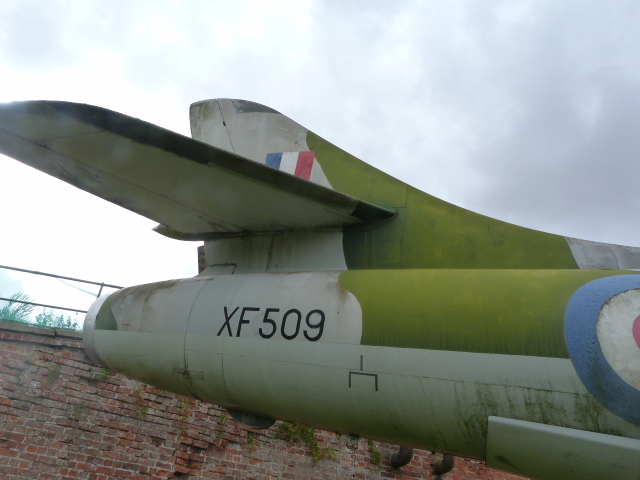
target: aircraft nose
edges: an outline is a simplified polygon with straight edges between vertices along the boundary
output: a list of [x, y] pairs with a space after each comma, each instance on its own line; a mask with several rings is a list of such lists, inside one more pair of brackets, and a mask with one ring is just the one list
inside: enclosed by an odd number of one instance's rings
[[580, 378], [589, 391], [610, 410], [625, 420], [640, 426], [640, 275], [622, 275], [597, 279], [585, 285], [574, 293], [567, 308], [565, 322], [565, 335], [571, 359]]

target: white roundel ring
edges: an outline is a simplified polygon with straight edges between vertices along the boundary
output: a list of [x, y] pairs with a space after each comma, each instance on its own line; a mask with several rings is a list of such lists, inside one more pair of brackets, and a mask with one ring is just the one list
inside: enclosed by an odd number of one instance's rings
[[583, 383], [592, 394], [610, 410], [622, 418], [636, 425], [640, 425], [640, 275], [622, 275], [598, 279], [583, 286], [574, 293], [566, 310], [565, 325], [565, 334], [570, 356], [576, 370]]

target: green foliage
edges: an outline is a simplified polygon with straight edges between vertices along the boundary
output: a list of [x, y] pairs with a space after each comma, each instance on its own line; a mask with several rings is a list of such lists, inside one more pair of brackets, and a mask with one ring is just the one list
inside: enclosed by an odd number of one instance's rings
[[218, 423], [222, 426], [226, 425], [230, 417], [229, 416], [226, 412], [223, 412], [219, 417]]
[[183, 415], [180, 420], [179, 427], [181, 437], [182, 435], [183, 437], [186, 433], [187, 425], [187, 416]]
[[228, 422], [229, 418], [230, 418], [227, 412], [223, 412], [219, 415], [218, 420], [218, 425], [217, 430], [221, 437], [223, 435], [225, 431], [225, 427]]
[[[35, 307], [34, 305], [13, 302], [9, 302], [0, 309], [0, 320], [18, 322], [27, 322], [29, 316], [33, 311]], [[8, 297], [13, 300], [30, 301], [30, 298], [27, 294], [18, 292]]]
[[98, 381], [100, 382], [104, 381], [113, 374], [112, 370], [111, 370], [108, 368], [103, 368], [98, 377]]
[[[80, 331], [81, 329], [76, 320], [70, 316], [61, 313], [57, 315], [50, 309], [45, 309], [35, 317], [35, 324], [40, 327], [47, 328], [56, 328], [76, 331]], [[0, 310], [0, 320], [5, 321], [25, 323], [30, 324], [29, 318], [36, 306], [28, 304], [13, 302], [8, 302]], [[32, 300], [27, 294], [19, 292], [14, 294], [9, 297], [13, 300], [23, 301], [28, 302]]]
[[134, 399], [136, 406], [137, 411], [137, 415], [140, 420], [144, 420], [148, 414], [149, 410], [149, 406], [143, 404], [145, 399], [142, 397], [142, 393], [145, 386], [141, 385], [133, 392]]
[[88, 409], [88, 408], [87, 404], [83, 403], [79, 403], [72, 406], [70, 410], [70, 416], [69, 418], [73, 420], [78, 420]]
[[317, 437], [315, 429], [301, 425], [288, 422], [282, 422], [278, 427], [277, 434], [286, 441], [291, 442], [301, 442], [309, 444], [317, 441]]
[[44, 309], [44, 311], [37, 315], [35, 321], [36, 325], [46, 328], [56, 328], [76, 331], [80, 331], [80, 328], [76, 320], [69, 316], [61, 313], [57, 315], [51, 310]]
[[146, 417], [149, 411], [149, 407], [147, 406], [141, 406], [138, 411], [138, 417], [140, 420], [144, 420]]
[[320, 447], [318, 437], [315, 429], [301, 425], [288, 422], [283, 422], [278, 426], [277, 434], [286, 441], [291, 442], [301, 442], [306, 444], [310, 447], [314, 465], [323, 460], [334, 460], [336, 457], [336, 452], [327, 447]]
[[255, 432], [249, 432], [247, 436], [247, 442], [248, 450], [251, 452], [255, 451], [257, 447], [257, 437]]
[[191, 415], [191, 411], [188, 411], [182, 415], [180, 419], [179, 427], [181, 436], [184, 436], [186, 433], [188, 424], [188, 420]]
[[373, 440], [368, 441], [370, 453], [370, 461], [372, 465], [378, 466], [382, 465], [383, 462], [382, 455], [381, 451], [377, 448]]
[[177, 408], [181, 409], [185, 409], [189, 407], [190, 404], [191, 406], [192, 400], [192, 399], [188, 397], [184, 396], [178, 396], [177, 403]]
[[177, 407], [181, 410], [186, 410], [182, 415], [180, 419], [179, 428], [181, 436], [183, 436], [186, 434], [188, 423], [188, 419], [192, 413], [189, 408], [193, 401], [190, 397], [184, 396], [178, 396], [177, 403]]
[[57, 363], [54, 367], [50, 368], [48, 373], [47, 376], [43, 382], [44, 385], [49, 385], [55, 382], [55, 380], [59, 377], [61, 370], [61, 365]]

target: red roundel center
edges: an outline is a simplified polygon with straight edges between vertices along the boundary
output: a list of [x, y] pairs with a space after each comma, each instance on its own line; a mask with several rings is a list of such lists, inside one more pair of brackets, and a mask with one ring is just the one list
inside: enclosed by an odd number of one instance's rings
[[633, 335], [636, 342], [639, 347], [640, 347], [640, 316], [639, 316], [635, 319], [633, 327]]

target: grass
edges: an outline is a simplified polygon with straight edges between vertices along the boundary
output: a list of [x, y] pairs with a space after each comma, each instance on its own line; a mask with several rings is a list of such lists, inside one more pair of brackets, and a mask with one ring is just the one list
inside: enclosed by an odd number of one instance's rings
[[316, 430], [310, 427], [289, 422], [283, 422], [278, 426], [277, 435], [284, 440], [290, 442], [298, 442], [307, 444], [310, 448], [313, 459], [314, 466], [321, 461], [326, 460], [335, 460], [336, 456], [336, 452], [330, 448], [326, 447], [320, 447]]
[[49, 371], [46, 377], [42, 383], [44, 384], [42, 385], [52, 385], [59, 376], [61, 371], [61, 366], [60, 364], [56, 364], [56, 365], [49, 369]]

